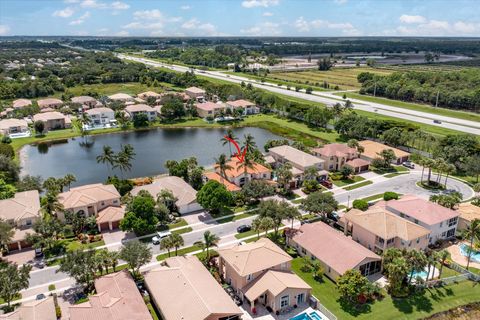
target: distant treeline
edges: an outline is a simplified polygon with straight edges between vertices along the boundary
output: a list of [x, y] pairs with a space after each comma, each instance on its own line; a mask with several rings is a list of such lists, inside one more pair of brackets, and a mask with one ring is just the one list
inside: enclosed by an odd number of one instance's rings
[[396, 72], [386, 76], [375, 75], [369, 72], [358, 74], [358, 80], [362, 85], [359, 93], [366, 94], [376, 94], [374, 95], [405, 101], [427, 103], [432, 105], [436, 104], [438, 95], [438, 106], [453, 109], [473, 111], [478, 111], [480, 104], [480, 71], [477, 69], [466, 69], [457, 71], [420, 71]]

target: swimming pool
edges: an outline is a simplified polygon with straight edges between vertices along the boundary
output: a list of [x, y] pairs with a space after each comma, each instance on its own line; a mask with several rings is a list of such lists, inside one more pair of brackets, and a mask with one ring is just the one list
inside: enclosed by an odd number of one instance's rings
[[[468, 253], [470, 246], [466, 244], [461, 244], [460, 247], [461, 254], [467, 258], [469, 253]], [[480, 263], [480, 251], [476, 251], [474, 250], [471, 255], [471, 261], [472, 261]]]
[[428, 274], [429, 278], [432, 276], [432, 272], [434, 272], [434, 269], [432, 268], [429, 274], [426, 269], [419, 272], [414, 272], [412, 278], [415, 279], [418, 277], [419, 277], [425, 280], [427, 277]]
[[290, 320], [322, 320], [322, 318], [318, 312], [314, 311], [308, 314], [305, 312], [298, 315], [294, 317], [289, 319]]

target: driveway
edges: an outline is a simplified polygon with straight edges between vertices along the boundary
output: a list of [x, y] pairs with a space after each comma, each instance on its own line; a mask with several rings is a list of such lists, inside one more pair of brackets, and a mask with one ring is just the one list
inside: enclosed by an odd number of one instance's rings
[[6, 260], [10, 262], [15, 263], [19, 265], [23, 265], [29, 261], [34, 260], [35, 256], [35, 254], [34, 249], [29, 248], [31, 249], [25, 249], [21, 251], [14, 251], [3, 257]]

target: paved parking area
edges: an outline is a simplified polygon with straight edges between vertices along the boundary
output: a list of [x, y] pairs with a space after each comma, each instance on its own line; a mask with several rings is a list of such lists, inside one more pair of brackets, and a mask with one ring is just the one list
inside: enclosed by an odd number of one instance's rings
[[33, 260], [35, 257], [34, 249], [30, 248], [31, 249], [25, 249], [21, 251], [15, 251], [10, 253], [6, 256], [2, 257], [6, 260], [10, 262], [15, 263], [19, 265], [22, 265], [28, 262]]
[[109, 251], [116, 251], [120, 248], [122, 239], [123, 240], [130, 239], [135, 237], [135, 233], [129, 233], [119, 230], [115, 230], [111, 231], [106, 231], [102, 232], [103, 239]]

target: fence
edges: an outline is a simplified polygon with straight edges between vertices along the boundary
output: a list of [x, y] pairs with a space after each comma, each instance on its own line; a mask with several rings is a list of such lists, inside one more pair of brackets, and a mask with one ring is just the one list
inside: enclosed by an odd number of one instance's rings
[[480, 282], [480, 275], [478, 275], [467, 270], [461, 266], [453, 262], [448, 266], [452, 269], [460, 273], [460, 275], [434, 280], [427, 281], [424, 286], [427, 287], [432, 287], [443, 285], [448, 285], [453, 283], [457, 283], [461, 281], [472, 280], [470, 281]]
[[328, 320], [337, 320], [337, 317], [322, 304], [321, 304], [317, 298], [312, 295], [310, 298], [312, 303], [310, 303], [310, 307], [311, 306], [322, 312], [322, 314], [326, 316]]

